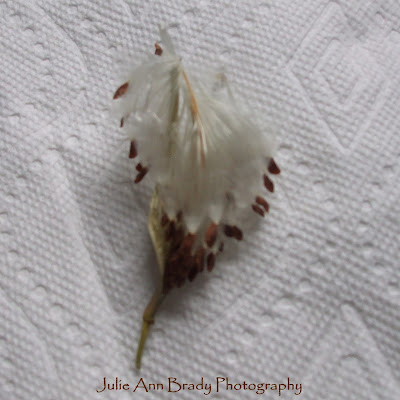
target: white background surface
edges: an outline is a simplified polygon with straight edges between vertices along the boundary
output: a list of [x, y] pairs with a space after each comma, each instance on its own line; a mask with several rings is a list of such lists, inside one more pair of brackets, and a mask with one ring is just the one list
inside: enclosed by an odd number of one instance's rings
[[[0, 399], [52, 399], [205, 398], [201, 392], [96, 393], [104, 376], [135, 384], [141, 376], [147, 382], [164, 382], [175, 376], [183, 383], [215, 382], [215, 376], [228, 376], [231, 382], [284, 382], [288, 377], [304, 386], [300, 397], [285, 392], [280, 398], [325, 399], [396, 399], [400, 392], [400, 275], [399, 270], [400, 196], [400, 5], [399, 1], [325, 0], [207, 1], [1, 1], [0, 96], [0, 274]], [[189, 64], [224, 65], [227, 74], [252, 109], [277, 122], [279, 147], [276, 159], [282, 171], [268, 218], [239, 245], [229, 244], [212, 274], [205, 274], [171, 295], [159, 313], [146, 347], [140, 374], [133, 367], [142, 313], [154, 287], [156, 265], [146, 225], [151, 183], [132, 184], [132, 169], [118, 129], [118, 120], [109, 113], [113, 92], [123, 81], [124, 69], [152, 52], [158, 36], [157, 23], [166, 21], [175, 25], [170, 31], [182, 57]], [[216, 399], [259, 398], [255, 392], [225, 392], [205, 397]], [[279, 398], [278, 393], [268, 392], [260, 398]]]

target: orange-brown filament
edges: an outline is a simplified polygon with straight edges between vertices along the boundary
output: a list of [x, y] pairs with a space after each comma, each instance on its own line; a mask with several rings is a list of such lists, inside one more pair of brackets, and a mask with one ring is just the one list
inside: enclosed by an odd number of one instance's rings
[[203, 133], [201, 127], [201, 122], [198, 107], [197, 102], [195, 98], [193, 90], [185, 71], [182, 72], [182, 73], [188, 89], [191, 103], [192, 114], [197, 126], [196, 132], [199, 136], [200, 138], [201, 149], [200, 147], [201, 161], [202, 167], [206, 166], [205, 165], [205, 161], [204, 142]]

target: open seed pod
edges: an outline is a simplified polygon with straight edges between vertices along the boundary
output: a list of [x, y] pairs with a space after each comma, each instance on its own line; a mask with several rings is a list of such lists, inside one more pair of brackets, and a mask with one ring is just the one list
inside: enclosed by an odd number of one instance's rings
[[[121, 111], [121, 126], [126, 130], [130, 143], [129, 157], [136, 162], [137, 175], [134, 183], [139, 183], [147, 174], [154, 182], [155, 188], [150, 208], [149, 231], [156, 252], [159, 269], [159, 281], [153, 296], [144, 313], [142, 332], [135, 365], [139, 368], [146, 338], [155, 313], [162, 300], [170, 290], [181, 287], [186, 281], [193, 281], [199, 272], [213, 269], [217, 255], [222, 251], [226, 237], [242, 241], [243, 235], [240, 222], [246, 214], [252, 211], [263, 217], [269, 210], [269, 203], [264, 197], [275, 190], [270, 176], [281, 172], [273, 159], [274, 141], [271, 136], [261, 132], [253, 120], [236, 102], [224, 74], [219, 74], [210, 82], [201, 82], [188, 74], [181, 59], [176, 54], [169, 36], [164, 28], [159, 30], [163, 46], [156, 44], [155, 53], [148, 61], [134, 69], [129, 80], [119, 87], [113, 96]], [[129, 126], [123, 123], [129, 117]]]

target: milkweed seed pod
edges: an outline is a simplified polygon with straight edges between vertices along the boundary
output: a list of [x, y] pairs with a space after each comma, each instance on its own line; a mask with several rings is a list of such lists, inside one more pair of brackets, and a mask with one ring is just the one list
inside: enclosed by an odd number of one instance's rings
[[137, 175], [134, 182], [138, 183], [148, 174], [155, 186], [149, 214], [149, 231], [156, 252], [159, 269], [159, 282], [152, 298], [143, 315], [142, 333], [137, 353], [136, 366], [140, 367], [141, 357], [148, 330], [158, 306], [169, 291], [195, 279], [196, 275], [206, 269], [210, 272], [214, 267], [216, 257], [223, 249], [226, 237], [242, 241], [243, 233], [239, 223], [244, 214], [253, 211], [263, 217], [269, 210], [269, 205], [262, 192], [274, 192], [274, 187], [270, 176], [281, 172], [273, 159], [274, 139], [261, 131], [236, 102], [224, 74], [217, 75], [214, 82], [200, 82], [187, 72], [180, 57], [176, 55], [171, 39], [165, 29], [160, 28], [161, 46], [155, 43], [155, 53], [144, 63], [133, 70], [129, 80], [119, 87], [113, 96], [121, 112], [121, 128], [129, 117], [128, 133], [130, 142], [129, 157], [136, 162]]

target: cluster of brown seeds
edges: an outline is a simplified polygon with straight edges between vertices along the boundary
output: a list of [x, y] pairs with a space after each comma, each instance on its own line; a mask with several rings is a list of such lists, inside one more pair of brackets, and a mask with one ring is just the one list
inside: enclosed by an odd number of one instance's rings
[[[166, 240], [169, 244], [168, 256], [166, 261], [163, 282], [163, 293], [165, 294], [171, 289], [175, 287], [181, 287], [186, 280], [193, 281], [199, 272], [202, 272], [206, 266], [208, 271], [212, 271], [215, 263], [216, 256], [223, 251], [224, 243], [221, 239], [217, 244], [218, 232], [221, 230], [226, 237], [235, 239], [239, 241], [243, 240], [243, 233], [237, 226], [227, 225], [219, 226], [215, 223], [211, 223], [206, 230], [203, 239], [196, 237], [197, 235], [186, 231], [182, 222], [182, 212], [179, 212], [175, 219], [170, 220], [166, 214], [163, 214], [161, 224], [165, 231], [165, 236]], [[253, 211], [263, 217], [269, 212], [269, 203], [262, 197], [258, 195], [255, 199], [255, 203], [251, 205]], [[143, 166], [140, 162], [136, 165], [137, 174], [134, 182], [139, 183], [144, 178], [148, 171], [148, 167]], [[273, 175], [280, 174], [280, 169], [272, 157], [268, 162], [268, 172]], [[128, 81], [118, 88], [112, 99], [117, 99], [125, 94], [129, 85]], [[267, 174], [264, 174], [263, 179], [265, 188], [270, 192], [274, 192], [274, 184]], [[129, 156], [130, 160], [136, 158], [138, 154], [137, 145], [133, 139], [130, 144]], [[157, 44], [155, 44], [155, 55], [162, 56], [162, 48]], [[124, 118], [121, 118], [120, 126], [122, 127], [124, 123]]]
[[[269, 212], [269, 205], [267, 201], [261, 196], [256, 196], [255, 202], [252, 206], [253, 211], [263, 217]], [[278, 166], [275, 162], [273, 158], [271, 158], [268, 165], [268, 172], [271, 174], [279, 174], [280, 170]], [[270, 192], [274, 192], [274, 185], [270, 178], [269, 178], [267, 174], [264, 174], [263, 179], [265, 188]]]
[[[216, 255], [223, 251], [224, 245], [222, 241], [217, 244], [217, 237], [219, 228], [217, 224], [211, 223], [205, 232], [204, 237], [200, 244], [197, 244], [198, 235], [189, 232], [185, 233], [184, 228], [181, 222], [183, 213], [179, 213], [176, 220], [170, 221], [165, 213], [162, 219], [162, 224], [165, 229], [166, 240], [169, 242], [169, 253], [166, 261], [163, 284], [163, 292], [166, 293], [171, 289], [175, 287], [181, 287], [187, 279], [192, 282], [200, 271], [201, 273], [206, 267], [208, 271], [212, 271], [215, 263]], [[235, 236], [240, 240], [242, 235], [238, 228], [226, 226], [226, 229], [233, 229], [238, 232]]]
[[[203, 271], [206, 265], [208, 271], [212, 270], [214, 266], [217, 254], [223, 251], [224, 242], [220, 240], [217, 251], [215, 249], [219, 228], [216, 223], [211, 223], [204, 233], [204, 241], [195, 249], [196, 235], [189, 233], [185, 235], [183, 227], [181, 223], [182, 213], [179, 213], [176, 221], [170, 221], [165, 213], [162, 219], [162, 224], [165, 228], [166, 238], [170, 243], [169, 257], [167, 259], [163, 284], [163, 292], [166, 293], [174, 287], [181, 287], [186, 279], [193, 281], [197, 274]], [[239, 241], [243, 239], [243, 232], [236, 226], [224, 225], [222, 230], [226, 237], [235, 239]], [[269, 204], [263, 197], [257, 196], [255, 200], [257, 203], [252, 205], [252, 209], [258, 214], [264, 217], [265, 213], [269, 211]], [[280, 170], [273, 158], [269, 160], [268, 171], [271, 174], [279, 174]], [[263, 176], [265, 188], [272, 193], [274, 189], [273, 183], [266, 174]]]
[[[136, 165], [137, 175], [134, 181], [136, 183], [138, 183], [144, 178], [148, 171], [148, 168], [143, 166], [140, 162]], [[135, 158], [138, 154], [136, 145], [134, 140], [132, 140], [130, 144], [129, 157], [131, 159]]]

